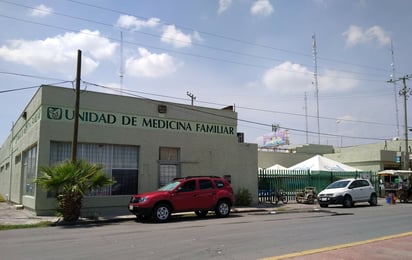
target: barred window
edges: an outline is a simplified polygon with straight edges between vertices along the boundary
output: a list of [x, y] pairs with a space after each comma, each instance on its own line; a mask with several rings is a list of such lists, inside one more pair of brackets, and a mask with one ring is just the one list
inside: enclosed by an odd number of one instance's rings
[[165, 185], [171, 181], [175, 178], [180, 176], [180, 148], [164, 147], [160, 147], [159, 150], [159, 187], [161, 187]]
[[[111, 186], [105, 187], [91, 191], [88, 196], [130, 195], [138, 193], [138, 181], [139, 149], [137, 146], [102, 144], [92, 144], [80, 143], [77, 147], [77, 159], [86, 161], [94, 164], [103, 165], [103, 171], [115, 180], [115, 183]], [[69, 160], [71, 156], [71, 143], [65, 142], [51, 142], [50, 157], [50, 164], [53, 165]]]

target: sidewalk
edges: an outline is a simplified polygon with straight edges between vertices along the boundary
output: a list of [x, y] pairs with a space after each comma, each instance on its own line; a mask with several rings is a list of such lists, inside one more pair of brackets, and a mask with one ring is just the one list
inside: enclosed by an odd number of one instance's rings
[[[35, 224], [43, 221], [58, 222], [60, 218], [52, 216], [36, 216], [32, 211], [22, 208], [17, 207], [17, 206], [3, 201], [0, 205], [0, 224], [6, 224], [10, 225], [15, 224]], [[319, 211], [319, 206], [315, 204], [299, 204], [293, 201], [292, 201], [285, 205], [281, 203], [278, 205], [269, 204], [260, 205], [257, 207], [233, 207], [231, 211], [234, 213], [261, 212], [274, 212], [279, 213], [308, 212], [313, 211], [315, 207]], [[79, 222], [84, 224], [86, 222], [117, 222], [121, 221], [134, 220], [135, 216], [132, 214], [122, 215], [110, 214], [100, 215], [97, 219], [80, 218]]]
[[412, 259], [412, 250], [409, 248], [412, 243], [412, 232], [408, 232], [406, 233], [363, 241], [348, 244], [344, 244], [328, 247], [310, 250], [262, 259], [261, 260], [324, 260], [335, 259], [347, 260], [382, 259], [388, 259], [407, 260]]

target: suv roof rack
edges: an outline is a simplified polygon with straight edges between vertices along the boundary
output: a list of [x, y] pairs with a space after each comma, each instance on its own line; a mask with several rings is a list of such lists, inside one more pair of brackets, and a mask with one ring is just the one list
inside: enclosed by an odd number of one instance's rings
[[172, 180], [176, 180], [183, 179], [200, 178], [204, 177], [207, 178], [223, 178], [223, 177], [211, 175], [200, 175], [196, 176], [189, 176], [177, 177]]

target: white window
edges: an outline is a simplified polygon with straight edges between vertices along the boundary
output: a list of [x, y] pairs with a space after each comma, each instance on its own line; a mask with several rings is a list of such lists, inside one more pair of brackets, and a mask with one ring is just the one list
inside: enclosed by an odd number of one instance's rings
[[37, 146], [34, 146], [28, 150], [23, 153], [23, 164], [24, 186], [24, 194], [27, 195], [34, 196], [35, 192], [35, 185], [33, 182], [36, 176], [36, 172], [37, 150]]

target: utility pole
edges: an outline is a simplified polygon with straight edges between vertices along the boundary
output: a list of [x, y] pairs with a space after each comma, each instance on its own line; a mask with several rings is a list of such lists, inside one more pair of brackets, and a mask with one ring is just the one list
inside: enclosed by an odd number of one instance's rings
[[410, 161], [409, 158], [408, 134], [407, 111], [407, 99], [412, 93], [411, 89], [406, 87], [406, 80], [410, 80], [408, 79], [412, 77], [412, 75], [406, 75], [396, 80], [391, 79], [387, 82], [392, 83], [395, 81], [402, 81], [403, 83], [403, 87], [399, 92], [399, 96], [403, 96], [404, 110], [404, 137], [405, 147], [403, 165], [403, 169], [405, 170], [409, 170]]
[[194, 100], [196, 100], [196, 97], [193, 95], [195, 94], [193, 94], [188, 91], [187, 92], [187, 97], [188, 95], [191, 99], [191, 103], [192, 107], [194, 104]]
[[71, 159], [72, 163], [76, 163], [77, 157], [77, 150], [78, 134], [79, 116], [80, 96], [80, 89], [81, 69], [81, 50], [78, 50], [77, 61], [77, 71], [76, 78], [75, 99], [74, 120], [74, 127], [72, 145], [72, 150]]

